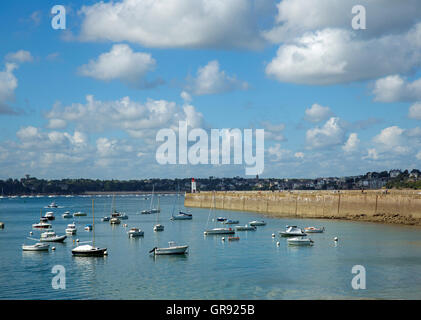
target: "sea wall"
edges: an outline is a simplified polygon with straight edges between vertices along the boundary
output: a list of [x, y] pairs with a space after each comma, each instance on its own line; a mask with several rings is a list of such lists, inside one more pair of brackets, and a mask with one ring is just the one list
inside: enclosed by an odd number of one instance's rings
[[387, 191], [383, 190], [355, 191], [334, 191], [291, 191], [275, 192], [265, 191], [259, 192], [255, 191], [243, 192], [203, 192], [186, 194], [184, 205], [188, 207], [208, 208], [212, 206], [217, 209], [247, 211], [255, 212], [274, 217], [295, 217], [357, 220], [415, 225], [421, 225], [421, 195], [414, 191]]

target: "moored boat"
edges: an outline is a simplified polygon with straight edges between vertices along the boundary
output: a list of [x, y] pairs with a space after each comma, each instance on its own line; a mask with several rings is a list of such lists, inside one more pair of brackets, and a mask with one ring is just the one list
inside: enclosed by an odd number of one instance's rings
[[136, 228], [131, 228], [128, 232], [129, 237], [143, 237], [144, 235], [144, 231], [140, 230], [142, 229]]
[[40, 242], [63, 242], [67, 237], [66, 235], [58, 236], [52, 229], [51, 231], [47, 231], [42, 233], [40, 237]]
[[83, 212], [79, 211], [80, 212], [76, 212], [72, 215], [75, 217], [86, 216], [87, 214]]
[[112, 218], [109, 220], [110, 224], [115, 225], [122, 223], [120, 222], [122, 221], [118, 218], [114, 218], [116, 217]]
[[22, 245], [22, 250], [25, 251], [48, 251], [49, 249], [49, 244], [41, 243], [37, 243], [33, 245]]
[[87, 224], [84, 228], [84, 230], [89, 231], [91, 231], [93, 227], [92, 226], [91, 224]]
[[312, 245], [314, 241], [309, 238], [297, 237], [293, 237], [295, 238], [291, 238], [287, 239], [288, 245], [303, 246], [310, 246]]
[[296, 226], [287, 226], [286, 229], [286, 231], [281, 231], [279, 232], [282, 237], [293, 237], [306, 236], [306, 233], [303, 232], [302, 229], [301, 229]]
[[48, 219], [49, 220], [55, 220], [54, 212], [50, 211], [48, 213], [47, 211], [44, 217]]
[[244, 225], [246, 226], [235, 226], [235, 230], [238, 231], [254, 231], [258, 229], [254, 226], [248, 225]]
[[223, 224], [237, 224], [240, 222], [237, 220], [228, 219], [224, 221]]
[[68, 211], [67, 211], [61, 216], [64, 218], [71, 218], [74, 216]]
[[47, 229], [51, 228], [52, 225], [46, 222], [42, 221], [38, 222], [40, 223], [34, 224], [32, 226], [33, 228], [38, 229]]
[[170, 241], [169, 244], [170, 245], [166, 248], [160, 248], [156, 247], [151, 250], [150, 253], [152, 253], [155, 255], [166, 255], [183, 254], [187, 253], [188, 245], [184, 245], [178, 246], [174, 241]]
[[91, 245], [87, 244], [89, 245], [81, 245], [73, 249], [72, 250], [72, 254], [75, 256], [103, 256], [107, 254], [107, 248], [103, 248], [95, 247]]
[[323, 233], [325, 229], [324, 227], [320, 228], [314, 227], [307, 227], [304, 229], [306, 233]]
[[72, 224], [68, 224], [66, 229], [65, 230], [66, 234], [73, 235], [75, 235], [77, 233], [77, 229], [75, 224], [73, 222]]
[[222, 235], [231, 234], [235, 234], [235, 231], [231, 228], [212, 228], [214, 229], [209, 229], [204, 231], [204, 235]]
[[261, 221], [255, 220], [248, 223], [250, 224], [248, 225], [253, 226], [262, 226], [266, 225], [266, 222], [265, 221]]
[[103, 222], [107, 222], [110, 221], [110, 218], [106, 216], [101, 219]]

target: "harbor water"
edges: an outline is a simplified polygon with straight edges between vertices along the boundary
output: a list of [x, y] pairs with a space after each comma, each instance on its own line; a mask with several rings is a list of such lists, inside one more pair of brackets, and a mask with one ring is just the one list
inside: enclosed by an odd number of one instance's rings
[[[6, 225], [0, 231], [0, 299], [363, 299], [421, 299], [421, 227], [332, 220], [296, 219], [276, 219], [250, 212], [216, 210], [209, 215], [209, 209], [188, 209], [194, 215], [192, 220], [170, 221], [171, 213], [177, 200], [177, 195], [160, 195], [161, 212], [159, 222], [165, 226], [164, 232], [154, 232], [153, 227], [157, 219], [157, 214], [141, 215], [141, 211], [150, 207], [150, 200], [141, 195], [115, 196], [115, 209], [130, 216], [115, 227], [100, 220], [104, 216], [110, 216], [113, 196], [91, 196], [23, 198], [4, 198], [0, 200], [0, 221]], [[57, 249], [46, 252], [22, 252], [22, 244], [35, 244], [30, 238], [39, 238], [41, 232], [32, 228], [32, 224], [39, 222], [41, 207], [44, 212], [53, 211], [56, 219], [51, 222], [56, 233], [61, 235], [65, 233], [66, 226], [74, 221], [77, 226], [77, 234], [66, 239], [64, 243], [49, 243]], [[240, 241], [228, 241], [228, 236], [204, 236], [205, 229], [223, 225], [213, 219], [220, 216], [240, 221], [241, 226], [253, 220], [265, 220], [268, 225], [257, 227], [257, 231], [235, 232]], [[95, 199], [95, 246], [108, 248], [108, 257], [73, 257], [70, 250], [75, 246], [73, 240], [88, 241], [92, 239], [92, 231], [84, 231], [84, 225], [92, 223], [91, 199]], [[288, 246], [286, 238], [279, 237], [279, 231], [284, 231], [286, 225], [325, 227], [325, 233], [308, 235], [315, 243], [310, 247], [298, 247]], [[166, 247], [170, 241], [189, 246], [188, 254], [179, 256], [154, 256], [148, 253], [153, 247]], [[55, 265], [63, 266], [65, 271], [65, 289], [54, 289], [52, 285], [55, 274], [51, 272]], [[352, 268], [357, 265], [365, 268], [365, 289], [355, 289], [352, 285], [353, 278], [359, 275], [352, 273]], [[144, 230], [144, 238], [129, 238], [127, 232], [132, 226]], [[66, 211], [75, 212], [82, 211], [88, 216], [65, 219], [61, 216]], [[45, 209], [54, 200], [60, 208]], [[185, 210], [181, 196], [180, 209]]]

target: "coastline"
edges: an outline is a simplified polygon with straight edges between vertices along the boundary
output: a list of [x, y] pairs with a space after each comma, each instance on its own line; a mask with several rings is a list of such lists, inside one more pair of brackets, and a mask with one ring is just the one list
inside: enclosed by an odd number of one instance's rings
[[278, 192], [262, 191], [240, 192], [235, 191], [215, 192], [215, 199], [213, 199], [213, 192], [186, 193], [184, 206], [188, 207], [209, 208], [213, 206], [217, 209], [254, 212], [263, 214], [270, 217], [310, 218], [347, 220], [363, 222], [375, 222], [379, 223], [421, 226], [421, 194], [415, 190], [377, 190], [369, 190], [362, 192], [358, 190], [342, 190], [338, 191], [288, 191]]

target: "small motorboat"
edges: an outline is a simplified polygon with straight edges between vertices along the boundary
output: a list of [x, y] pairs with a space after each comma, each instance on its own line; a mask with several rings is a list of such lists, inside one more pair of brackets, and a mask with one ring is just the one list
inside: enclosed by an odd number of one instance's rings
[[103, 222], [107, 222], [110, 221], [110, 218], [106, 216], [101, 219]]
[[237, 241], [241, 239], [238, 237], [228, 237], [228, 241]]
[[219, 222], [223, 222], [227, 220], [227, 218], [223, 217], [218, 217], [216, 220]]
[[71, 218], [74, 216], [68, 211], [67, 211], [61, 216], [64, 218]]
[[224, 221], [223, 224], [238, 224], [239, 222], [238, 220], [234, 220], [228, 219]]
[[282, 237], [293, 237], [302, 236], [306, 236], [306, 232], [305, 234], [301, 229], [296, 226], [287, 226], [286, 229], [286, 231], [281, 231], [279, 232]]
[[77, 229], [75, 224], [73, 222], [72, 224], [68, 224], [67, 228], [65, 230], [66, 234], [73, 235], [75, 235], [77, 233]]
[[152, 213], [159, 213], [160, 211], [160, 209], [154, 209], [156, 208], [152, 209], [149, 211]]
[[162, 231], [164, 231], [164, 226], [160, 224], [156, 224], [153, 229], [153, 230], [157, 232]]
[[44, 217], [45, 218], [47, 218], [47, 220], [55, 220], [54, 212], [49, 211], [48, 213], [47, 211]]
[[40, 237], [40, 242], [63, 242], [67, 237], [66, 235], [58, 236], [52, 229], [51, 231], [47, 231], [42, 233]]
[[235, 226], [235, 230], [238, 231], [254, 231], [258, 229], [254, 226], [248, 225], [244, 225], [246, 226]]
[[73, 249], [72, 250], [72, 254], [75, 256], [102, 256], [107, 255], [107, 248], [101, 248], [95, 247], [91, 245], [81, 245]]
[[320, 228], [312, 227], [307, 227], [304, 229], [306, 233], [323, 233], [325, 229], [324, 227]]
[[142, 237], [144, 236], [144, 232], [141, 229], [137, 228], [131, 228], [128, 232], [129, 237]]
[[188, 245], [186, 245], [178, 246], [174, 241], [170, 241], [169, 243], [169, 247], [165, 248], [160, 248], [156, 247], [152, 249], [149, 253], [153, 253], [155, 255], [166, 255], [183, 254], [187, 253]]
[[49, 249], [49, 244], [41, 243], [37, 243], [33, 245], [22, 245], [22, 250], [25, 251], [48, 251]]
[[141, 214], [152, 214], [151, 210], [143, 210], [142, 209]]
[[129, 218], [128, 217], [125, 213], [121, 213], [116, 211], [114, 211], [111, 216], [111, 218], [117, 218], [121, 220], [125, 220]]
[[88, 231], [92, 231], [92, 227], [93, 228], [91, 224], [87, 224], [84, 228], [84, 230]]
[[235, 234], [235, 231], [231, 228], [214, 228], [212, 229], [211, 229], [204, 231], [204, 235], [214, 235], [231, 234]]
[[118, 218], [114, 218], [116, 217], [110, 219], [110, 224], [115, 225], [122, 223], [120, 222], [122, 221]]
[[34, 224], [32, 226], [33, 228], [38, 229], [47, 229], [51, 228], [52, 225], [46, 222], [42, 221], [38, 222], [40, 223]]
[[74, 217], [87, 216], [87, 214], [83, 212], [79, 211], [80, 212], [75, 212], [73, 215]]
[[53, 201], [53, 202], [46, 207], [50, 208], [58, 208], [58, 205]]
[[287, 239], [288, 245], [301, 246], [310, 246], [315, 242], [309, 238], [295, 237], [293, 238], [291, 238]]
[[264, 221], [258, 221], [257, 220], [249, 222], [249, 225], [252, 226], [265, 226], [266, 224], [266, 222]]

